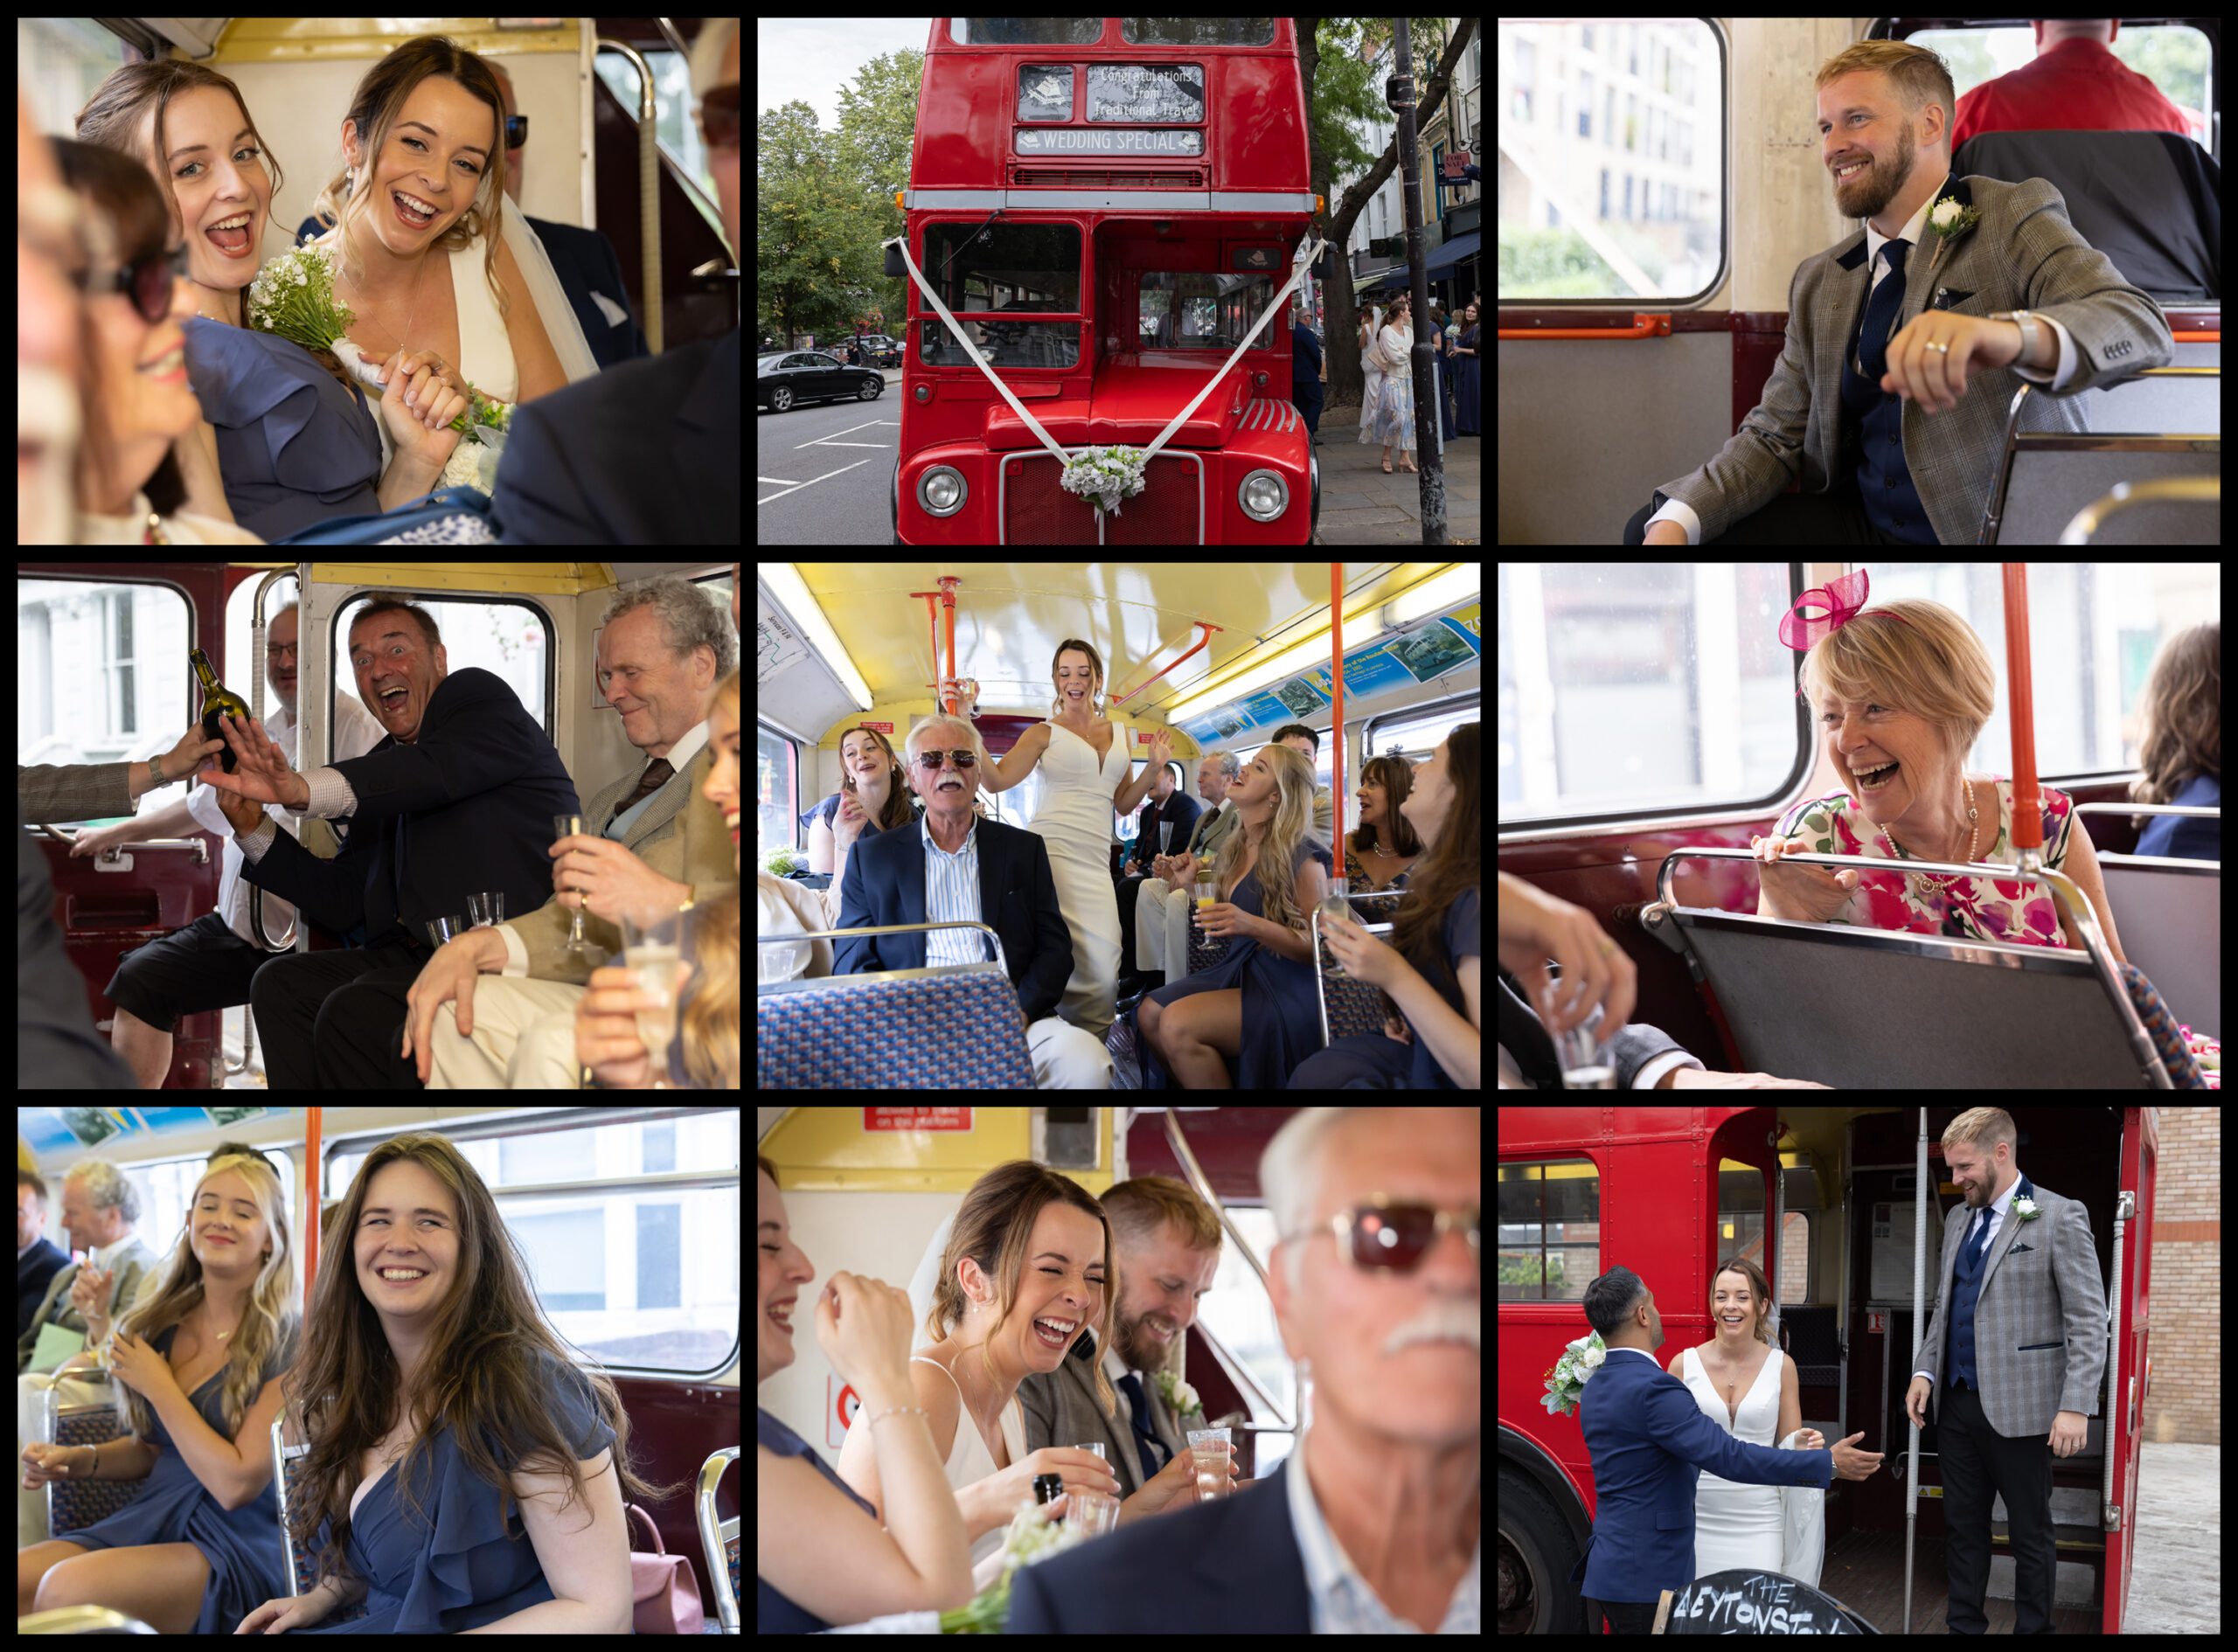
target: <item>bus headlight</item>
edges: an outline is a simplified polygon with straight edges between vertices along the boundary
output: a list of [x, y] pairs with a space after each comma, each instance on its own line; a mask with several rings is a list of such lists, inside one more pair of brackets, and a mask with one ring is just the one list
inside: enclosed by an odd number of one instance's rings
[[960, 510], [966, 500], [968, 489], [963, 475], [951, 467], [936, 465], [925, 471], [917, 483], [918, 502], [927, 514], [935, 517], [949, 517]]
[[1256, 522], [1271, 522], [1280, 517], [1289, 508], [1289, 497], [1287, 483], [1279, 472], [1260, 469], [1247, 475], [1239, 487], [1239, 503], [1243, 512]]

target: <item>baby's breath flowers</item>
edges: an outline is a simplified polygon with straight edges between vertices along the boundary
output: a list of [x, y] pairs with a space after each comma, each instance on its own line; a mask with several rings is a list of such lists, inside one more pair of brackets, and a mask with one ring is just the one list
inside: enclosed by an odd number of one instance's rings
[[[312, 243], [291, 250], [268, 261], [249, 285], [246, 310], [249, 329], [273, 334], [309, 349], [330, 352], [351, 375], [377, 394], [386, 386], [382, 364], [368, 359], [347, 335], [356, 315], [334, 292], [332, 250]], [[448, 426], [477, 442], [488, 440], [483, 432], [503, 433], [508, 430], [514, 406], [484, 395], [469, 384], [462, 384], [469, 407]]]

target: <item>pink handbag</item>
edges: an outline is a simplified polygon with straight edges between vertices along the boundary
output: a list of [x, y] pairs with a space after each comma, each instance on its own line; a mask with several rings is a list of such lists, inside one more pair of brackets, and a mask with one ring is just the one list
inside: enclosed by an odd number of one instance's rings
[[633, 1528], [642, 1531], [645, 1545], [642, 1550], [634, 1540], [630, 1555], [634, 1631], [639, 1634], [703, 1635], [705, 1617], [690, 1558], [667, 1554], [655, 1524], [643, 1510], [632, 1503], [625, 1510]]

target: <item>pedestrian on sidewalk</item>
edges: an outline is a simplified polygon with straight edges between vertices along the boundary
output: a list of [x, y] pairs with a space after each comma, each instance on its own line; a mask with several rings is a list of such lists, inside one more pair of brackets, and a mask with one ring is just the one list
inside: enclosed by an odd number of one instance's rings
[[1293, 349], [1293, 402], [1306, 422], [1310, 441], [1317, 441], [1317, 426], [1324, 401], [1324, 392], [1321, 376], [1324, 356], [1321, 341], [1310, 327], [1303, 302], [1294, 300], [1291, 308], [1291, 339]]
[[1379, 373], [1373, 403], [1364, 406], [1359, 441], [1382, 446], [1382, 471], [1390, 475], [1395, 449], [1400, 472], [1414, 473], [1418, 469], [1414, 455], [1416, 446], [1411, 360], [1410, 297], [1403, 293], [1393, 301], [1386, 323], [1376, 336], [1373, 349]]

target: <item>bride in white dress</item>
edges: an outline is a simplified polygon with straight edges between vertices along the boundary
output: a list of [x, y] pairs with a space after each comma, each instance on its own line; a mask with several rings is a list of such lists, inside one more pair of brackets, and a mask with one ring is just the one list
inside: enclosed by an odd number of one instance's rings
[[[1800, 1447], [1824, 1445], [1816, 1431], [1802, 1429], [1799, 1392], [1791, 1360], [1771, 1343], [1762, 1272], [1732, 1267], [1713, 1280], [1712, 1308], [1714, 1334], [1712, 1343], [1684, 1350], [1670, 1362], [1669, 1370], [1686, 1385], [1702, 1411], [1739, 1440], [1772, 1447], [1796, 1435]], [[1694, 1578], [1734, 1569], [1794, 1575], [1816, 1586], [1823, 1544], [1822, 1494], [1809, 1488], [1734, 1482], [1704, 1470], [1696, 1483]], [[1804, 1525], [1791, 1532], [1789, 1516], [1802, 1516]]]
[[[1100, 656], [1089, 644], [1071, 638], [1060, 644], [1052, 670], [1056, 696], [1052, 718], [1026, 730], [1010, 752], [981, 777], [983, 792], [1005, 792], [1039, 771], [1040, 791], [1026, 829], [1044, 837], [1074, 952], [1074, 970], [1057, 1010], [1059, 1017], [1102, 1041], [1115, 1018], [1122, 933], [1110, 861], [1114, 813], [1130, 814], [1148, 794], [1157, 772], [1171, 758], [1170, 739], [1162, 729], [1153, 738], [1147, 764], [1139, 774], [1133, 774], [1127, 725], [1102, 712], [1103, 673]], [[959, 691], [966, 713], [977, 709], [977, 683], [942, 679], [941, 691]]]
[[[597, 364], [541, 242], [500, 184], [502, 170], [483, 173], [490, 158], [467, 149], [447, 156], [432, 152], [428, 121], [458, 133], [490, 133], [502, 113], [447, 75], [435, 74], [414, 86], [376, 155], [360, 142], [355, 118], [344, 121], [344, 177], [315, 203], [314, 211], [338, 220], [310, 243], [330, 253], [336, 272], [335, 294], [358, 317], [348, 336], [364, 360], [378, 368], [403, 351], [429, 359], [435, 393], [456, 400], [468, 385], [509, 407], [522, 396], [524, 374], [507, 323], [490, 288], [490, 237], [500, 238], [495, 268], [525, 337], [549, 340], [550, 358], [534, 351], [530, 388], [541, 392], [567, 384], [597, 372]], [[462, 434], [434, 487], [463, 484], [492, 492], [504, 432], [482, 427], [477, 437]], [[405, 225], [389, 198], [398, 189], [444, 210], [423, 229]], [[378, 416], [385, 471], [393, 450], [391, 434]], [[382, 271], [377, 292], [358, 288], [355, 278]], [[416, 259], [419, 268], [407, 281], [400, 271]], [[342, 257], [345, 239], [358, 256]]]

